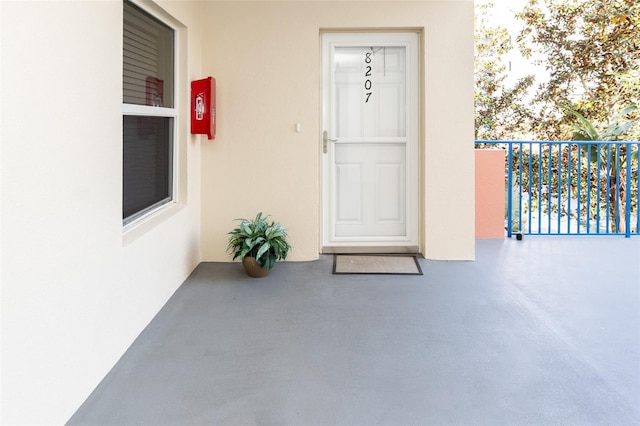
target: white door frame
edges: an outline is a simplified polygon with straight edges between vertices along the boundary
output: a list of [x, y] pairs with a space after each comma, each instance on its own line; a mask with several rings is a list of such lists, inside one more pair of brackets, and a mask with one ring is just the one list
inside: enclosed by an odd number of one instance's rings
[[[321, 198], [322, 208], [322, 231], [321, 240], [323, 253], [352, 252], [363, 252], [391, 253], [404, 252], [417, 253], [419, 249], [420, 184], [419, 180], [421, 163], [420, 152], [419, 100], [420, 96], [419, 65], [419, 38], [417, 33], [406, 32], [402, 33], [322, 33], [322, 111], [320, 143], [322, 162], [322, 194]], [[331, 79], [333, 67], [331, 49], [342, 46], [405, 46], [407, 54], [406, 100], [409, 111], [406, 115], [406, 125], [408, 142], [406, 152], [406, 235], [399, 237], [338, 237], [334, 235], [331, 217], [333, 208], [332, 191], [334, 183], [332, 165], [335, 144], [332, 114], [331, 108], [333, 84]], [[323, 131], [327, 131], [327, 138], [323, 138]]]

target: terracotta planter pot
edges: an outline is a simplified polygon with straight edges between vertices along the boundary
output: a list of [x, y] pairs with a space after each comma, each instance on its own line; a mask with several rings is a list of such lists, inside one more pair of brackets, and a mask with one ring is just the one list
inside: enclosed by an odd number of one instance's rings
[[260, 278], [268, 276], [271, 271], [258, 265], [255, 258], [247, 256], [242, 259], [243, 265], [248, 275], [255, 278]]

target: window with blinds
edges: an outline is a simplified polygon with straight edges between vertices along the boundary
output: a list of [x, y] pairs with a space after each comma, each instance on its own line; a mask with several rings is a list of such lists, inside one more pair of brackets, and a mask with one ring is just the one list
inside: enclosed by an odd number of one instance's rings
[[174, 134], [177, 115], [174, 105], [174, 30], [156, 18], [128, 1], [124, 1], [123, 30], [123, 224], [128, 225], [153, 212], [174, 199]]
[[174, 32], [172, 29], [132, 4], [124, 1], [123, 54], [123, 103], [128, 104], [168, 107], [173, 107]]

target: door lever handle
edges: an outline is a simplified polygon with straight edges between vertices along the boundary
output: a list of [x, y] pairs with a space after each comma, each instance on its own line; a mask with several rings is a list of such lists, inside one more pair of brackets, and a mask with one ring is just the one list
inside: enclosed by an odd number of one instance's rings
[[327, 154], [327, 142], [337, 142], [337, 139], [332, 139], [328, 138], [328, 133], [325, 129], [325, 131], [323, 131], [323, 153]]

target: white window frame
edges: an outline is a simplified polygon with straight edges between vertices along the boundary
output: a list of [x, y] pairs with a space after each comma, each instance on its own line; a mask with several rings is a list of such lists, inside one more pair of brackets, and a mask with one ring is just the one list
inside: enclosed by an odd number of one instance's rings
[[173, 43], [173, 107], [162, 107], [122, 103], [122, 116], [136, 116], [165, 117], [173, 119], [172, 133], [170, 183], [170, 196], [168, 200], [144, 210], [138, 215], [127, 221], [122, 218], [124, 236], [133, 236], [132, 231], [142, 228], [144, 224], [148, 224], [153, 219], [159, 217], [176, 206], [178, 202], [179, 180], [178, 166], [179, 162], [180, 142], [178, 138], [180, 125], [179, 108], [180, 95], [178, 90], [180, 78], [178, 63], [181, 58], [179, 49], [181, 36], [179, 23], [165, 12], [152, 3], [135, 0], [127, 0], [174, 31]]

